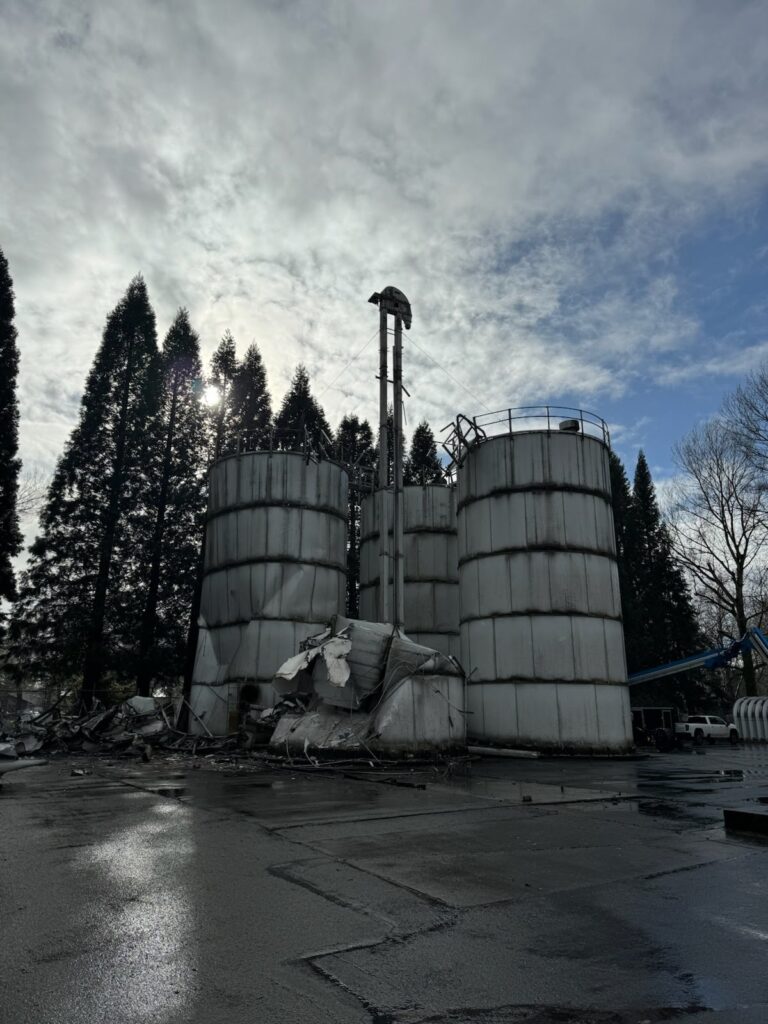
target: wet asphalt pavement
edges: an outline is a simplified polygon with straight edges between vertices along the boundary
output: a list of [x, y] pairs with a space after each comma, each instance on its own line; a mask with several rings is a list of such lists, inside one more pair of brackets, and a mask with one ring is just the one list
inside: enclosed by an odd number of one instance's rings
[[[655, 755], [644, 761], [483, 760], [450, 778], [415, 771], [398, 779], [424, 788], [373, 781], [354, 768], [355, 778], [284, 771], [245, 771], [219, 764], [194, 770], [190, 759], [133, 763], [68, 758], [7, 775], [0, 791], [0, 1024], [140, 1024], [201, 1024], [482, 1022], [533, 1024], [645, 1024], [672, 1020], [705, 1024], [764, 1024], [768, 1019], [768, 841], [731, 837], [722, 828], [722, 807], [749, 805], [768, 795], [768, 748], [706, 748], [700, 753]], [[71, 776], [72, 766], [92, 768], [88, 776]]]

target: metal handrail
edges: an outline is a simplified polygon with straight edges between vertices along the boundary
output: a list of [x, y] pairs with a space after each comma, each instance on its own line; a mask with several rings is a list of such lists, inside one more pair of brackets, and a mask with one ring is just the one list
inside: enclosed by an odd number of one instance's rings
[[332, 439], [323, 434], [324, 441], [313, 443], [306, 428], [277, 428], [271, 427], [266, 437], [259, 431], [242, 431], [223, 439], [218, 452], [214, 452], [214, 459], [227, 456], [258, 452], [271, 452], [282, 451], [302, 454], [309, 459], [323, 458], [333, 460], [334, 445]]
[[472, 417], [459, 414], [454, 421], [442, 428], [442, 432], [449, 431], [441, 444], [450, 457], [449, 474], [461, 465], [469, 449], [491, 437], [526, 432], [572, 432], [595, 438], [610, 448], [610, 433], [606, 422], [599, 416], [591, 411], [570, 407], [549, 405], [515, 407], [483, 413]]
[[220, 459], [247, 454], [283, 452], [302, 455], [307, 461], [329, 461], [339, 465], [347, 471], [350, 486], [364, 493], [372, 493], [375, 487], [376, 467], [351, 458], [351, 454], [323, 433], [323, 440], [313, 444], [306, 428], [273, 428], [269, 430], [267, 437], [255, 431], [243, 431], [223, 440], [217, 453], [212, 453], [209, 460], [212, 464]]

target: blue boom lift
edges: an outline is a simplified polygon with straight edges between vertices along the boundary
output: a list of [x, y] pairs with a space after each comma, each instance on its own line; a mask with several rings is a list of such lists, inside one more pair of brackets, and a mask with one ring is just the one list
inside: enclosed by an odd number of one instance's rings
[[764, 663], [768, 664], [768, 638], [757, 626], [748, 629], [744, 636], [729, 645], [700, 652], [694, 655], [629, 675], [628, 681], [631, 686], [699, 668], [707, 668], [711, 669], [723, 667], [746, 651], [752, 651]]
[[[744, 636], [723, 647], [706, 650], [682, 659], [628, 675], [628, 684], [632, 686], [700, 668], [714, 669], [724, 667], [746, 651], [751, 651], [762, 664], [768, 664], [768, 637], [756, 626], [748, 629]], [[673, 708], [633, 708], [633, 721], [637, 737], [644, 735], [648, 741], [653, 737], [659, 750], [668, 750], [691, 737], [676, 729], [675, 723], [676, 713]], [[730, 737], [739, 735], [733, 730]]]

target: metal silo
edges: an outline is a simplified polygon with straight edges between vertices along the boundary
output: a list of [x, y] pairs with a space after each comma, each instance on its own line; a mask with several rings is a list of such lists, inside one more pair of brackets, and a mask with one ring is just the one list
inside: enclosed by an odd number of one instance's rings
[[[437, 485], [404, 487], [404, 629], [407, 635], [417, 642], [448, 655], [459, 656], [459, 601], [455, 498], [454, 488]], [[364, 499], [362, 507], [360, 565], [360, 619], [378, 620], [379, 560], [379, 492]], [[385, 493], [390, 533], [392, 526], [392, 495]]]
[[344, 611], [345, 601], [348, 479], [346, 471], [334, 462], [310, 460], [301, 453], [263, 451], [224, 457], [211, 469], [199, 635], [190, 706], [212, 733], [223, 734], [231, 730], [243, 686], [250, 683], [249, 700], [265, 704], [274, 703], [271, 681], [277, 668], [298, 650], [299, 642], [322, 629], [332, 616]]
[[473, 737], [484, 742], [566, 750], [621, 751], [631, 748], [632, 734], [610, 488], [608, 433], [603, 420], [585, 412], [548, 408], [507, 411], [469, 420], [460, 416], [451, 439], [458, 476], [458, 533], [462, 662], [468, 675], [468, 729]]

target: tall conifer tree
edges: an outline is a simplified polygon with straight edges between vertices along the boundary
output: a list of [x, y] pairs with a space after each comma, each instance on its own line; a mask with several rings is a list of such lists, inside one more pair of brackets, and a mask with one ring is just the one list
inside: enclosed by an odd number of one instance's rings
[[[629, 672], [655, 666], [695, 653], [700, 644], [700, 636], [687, 584], [674, 559], [670, 537], [661, 515], [655, 489], [645, 455], [640, 451], [634, 478], [630, 522], [627, 540], [627, 559], [635, 603], [632, 613], [635, 619], [631, 633], [635, 647], [628, 662]], [[644, 685], [632, 695], [637, 700], [660, 699], [691, 708], [703, 695], [700, 678], [691, 672]]]
[[445, 478], [437, 452], [437, 447], [432, 429], [426, 421], [422, 421], [415, 429], [411, 442], [410, 451], [404, 467], [404, 483], [408, 485], [421, 484], [445, 484]]
[[229, 444], [236, 450], [239, 443], [249, 450], [269, 448], [272, 419], [271, 399], [267, 385], [266, 371], [257, 344], [251, 343], [242, 361], [235, 370], [227, 404], [227, 415], [226, 430], [229, 436]]
[[18, 368], [17, 334], [14, 324], [15, 311], [13, 287], [6, 258], [0, 250], [0, 600], [13, 600], [17, 594], [12, 559], [21, 549], [22, 542], [17, 509], [18, 481], [20, 461], [17, 457], [19, 412], [16, 391]]
[[303, 448], [305, 441], [312, 451], [332, 451], [333, 438], [332, 432], [322, 408], [311, 393], [309, 376], [305, 367], [299, 363], [295, 372], [289, 389], [284, 398], [280, 409], [275, 419], [275, 434], [276, 446], [285, 450], [298, 450]]
[[206, 435], [205, 418], [198, 394], [202, 370], [200, 361], [198, 336], [191, 327], [187, 311], [181, 308], [168, 332], [162, 350], [162, 391], [161, 406], [155, 431], [154, 482], [152, 493], [152, 535], [147, 557], [148, 571], [145, 600], [139, 637], [138, 693], [149, 695], [153, 681], [176, 679], [182, 674], [189, 616], [196, 581], [198, 557], [205, 510]]
[[143, 279], [137, 276], [107, 319], [101, 343], [86, 383], [79, 420], [58, 463], [40, 520], [41, 533], [33, 545], [28, 569], [24, 575], [13, 628], [15, 659], [29, 668], [59, 677], [83, 674], [82, 697], [87, 703], [104, 695], [104, 673], [110, 669], [123, 676], [131, 672], [136, 645], [137, 605], [142, 596], [125, 584], [136, 575], [128, 571], [137, 556], [137, 538], [147, 524], [149, 426], [157, 412], [159, 375], [155, 320]]
[[[392, 406], [389, 406], [387, 412], [387, 421], [386, 428], [387, 442], [386, 446], [387, 452], [387, 477], [383, 484], [386, 487], [391, 487], [394, 480], [394, 412]], [[379, 439], [381, 432], [380, 427], [377, 431], [377, 460], [376, 465], [377, 469], [375, 483], [377, 487], [381, 486], [379, 480], [378, 463]], [[404, 459], [407, 453], [407, 449], [404, 435], [401, 434], [401, 449]], [[404, 475], [406, 467], [404, 464]]]
[[211, 359], [211, 371], [209, 380], [218, 393], [218, 397], [211, 410], [213, 450], [215, 457], [221, 454], [225, 438], [225, 426], [231, 399], [231, 390], [237, 369], [237, 364], [235, 340], [228, 329]]
[[360, 524], [362, 491], [361, 484], [366, 477], [365, 470], [372, 470], [376, 458], [373, 446], [373, 433], [367, 420], [361, 420], [355, 415], [347, 415], [342, 420], [336, 433], [336, 457], [350, 467], [351, 474], [348, 504], [347, 588], [346, 595], [347, 616], [357, 618], [359, 609], [360, 545]]
[[638, 617], [635, 583], [629, 562], [632, 543], [630, 534], [632, 525], [632, 495], [625, 467], [615, 452], [609, 451], [609, 458], [613, 516], [616, 542], [617, 562], [627, 661], [631, 671], [638, 667], [638, 662], [642, 661], [641, 639], [637, 637]]

